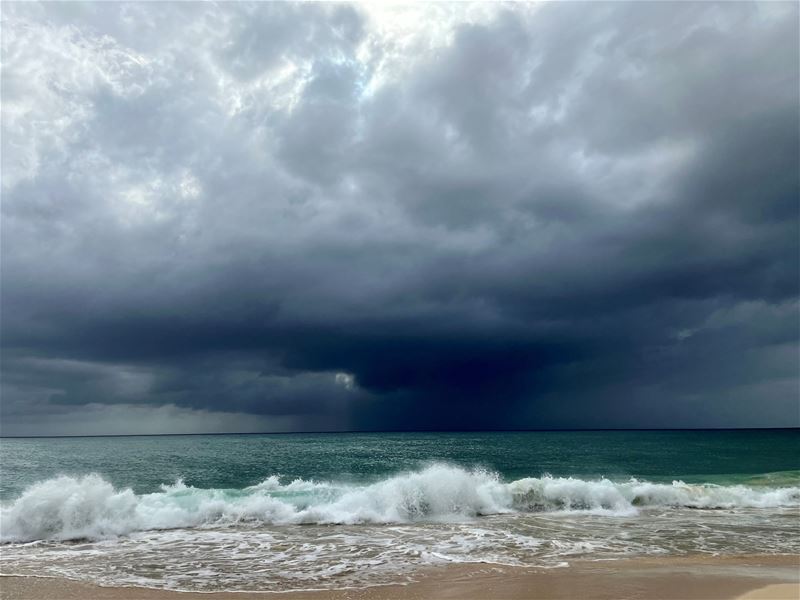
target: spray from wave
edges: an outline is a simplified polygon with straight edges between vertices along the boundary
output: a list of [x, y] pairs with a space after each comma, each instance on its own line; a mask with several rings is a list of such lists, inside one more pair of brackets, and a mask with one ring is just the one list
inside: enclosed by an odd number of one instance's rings
[[283, 485], [277, 475], [246, 489], [198, 489], [179, 482], [163, 486], [160, 492], [138, 495], [129, 489], [118, 489], [98, 475], [79, 477], [60, 476], [28, 487], [18, 499], [0, 508], [0, 542], [25, 542], [37, 540], [103, 539], [137, 531], [229, 525], [245, 521], [275, 525], [308, 524], [412, 523], [416, 521], [465, 519], [499, 513], [589, 511], [627, 517], [649, 507], [724, 508], [771, 508], [800, 506], [800, 487], [758, 488], [745, 486], [689, 485], [677, 480], [670, 485], [635, 480], [616, 482], [606, 479], [589, 480], [551, 477], [526, 478], [506, 483], [494, 472], [437, 464], [422, 470], [400, 474], [369, 485], [350, 485], [298, 480]]

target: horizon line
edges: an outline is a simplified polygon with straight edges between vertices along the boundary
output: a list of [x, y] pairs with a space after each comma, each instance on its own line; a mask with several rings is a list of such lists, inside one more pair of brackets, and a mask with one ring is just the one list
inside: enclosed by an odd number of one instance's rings
[[681, 428], [668, 427], [664, 428], [544, 428], [522, 429], [420, 429], [398, 430], [327, 430], [255, 432], [204, 432], [182, 433], [147, 433], [125, 434], [86, 434], [64, 435], [0, 435], [0, 439], [46, 439], [129, 437], [168, 437], [179, 436], [270, 435], [353, 434], [404, 433], [522, 433], [537, 432], [560, 433], [575, 432], [664, 431], [771, 431], [800, 430], [800, 426], [783, 426], [781, 427], [703, 427]]

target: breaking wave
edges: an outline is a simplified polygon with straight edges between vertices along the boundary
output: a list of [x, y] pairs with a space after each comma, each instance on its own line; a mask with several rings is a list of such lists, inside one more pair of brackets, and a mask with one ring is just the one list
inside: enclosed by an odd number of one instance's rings
[[118, 489], [98, 475], [79, 477], [62, 476], [32, 485], [15, 500], [0, 508], [0, 542], [26, 542], [40, 540], [103, 539], [138, 531], [232, 525], [243, 521], [278, 525], [388, 523], [462, 519], [500, 513], [586, 511], [623, 516], [635, 515], [639, 510], [654, 507], [711, 509], [800, 507], [800, 487], [770, 487], [691, 485], [676, 480], [670, 485], [632, 479], [622, 482], [600, 479], [589, 480], [546, 476], [503, 482], [498, 474], [484, 470], [470, 470], [438, 463], [422, 470], [399, 474], [366, 486], [297, 480], [283, 484], [276, 475], [245, 489], [199, 489], [180, 482], [162, 487], [160, 492], [138, 495], [129, 489]]

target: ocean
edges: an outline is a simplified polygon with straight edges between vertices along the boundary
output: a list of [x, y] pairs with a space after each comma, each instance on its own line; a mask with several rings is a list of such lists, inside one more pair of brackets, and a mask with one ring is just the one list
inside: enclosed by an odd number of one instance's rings
[[800, 430], [742, 430], [734, 431], [639, 431], [281, 434], [1, 439], [0, 446], [0, 574], [68, 577], [104, 585], [134, 585], [192, 591], [330, 589], [412, 581], [423, 567], [453, 563], [486, 563], [560, 568], [575, 560], [614, 560], [636, 556], [768, 554], [800, 554]]

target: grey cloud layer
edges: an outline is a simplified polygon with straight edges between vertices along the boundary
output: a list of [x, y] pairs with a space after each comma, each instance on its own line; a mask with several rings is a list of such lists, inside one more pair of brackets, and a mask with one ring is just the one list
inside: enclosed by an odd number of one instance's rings
[[798, 161], [798, 13], [794, 4], [427, 5], [411, 21], [366, 6], [334, 4], [68, 4], [3, 6], [2, 403], [4, 432], [57, 429], [57, 419], [113, 404], [114, 414], [195, 410], [200, 428], [214, 427], [214, 414], [240, 424], [231, 414], [252, 414], [260, 426], [278, 429], [800, 425], [798, 410]]

